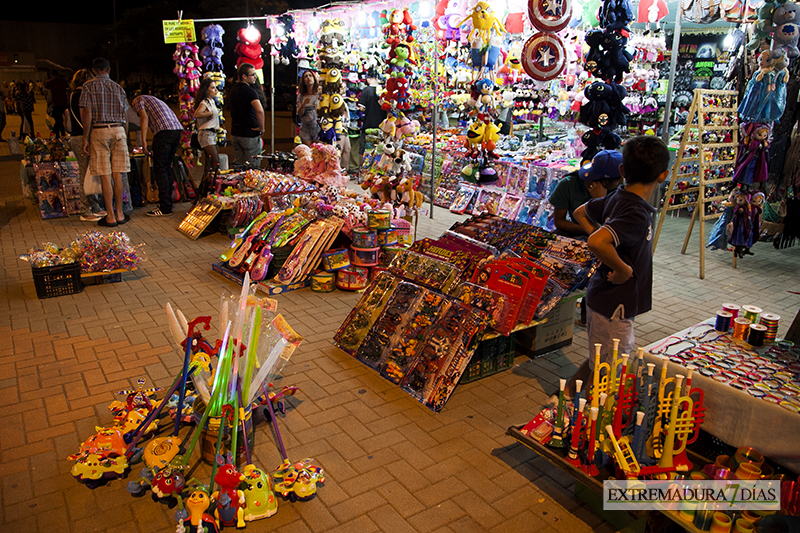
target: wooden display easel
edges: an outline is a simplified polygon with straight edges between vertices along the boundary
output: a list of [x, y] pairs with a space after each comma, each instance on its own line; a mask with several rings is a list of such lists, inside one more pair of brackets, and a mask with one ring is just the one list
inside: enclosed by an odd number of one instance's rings
[[[705, 221], [720, 218], [722, 211], [708, 214], [705, 207], [709, 203], [726, 199], [728, 194], [706, 197], [706, 187], [716, 184], [730, 182], [733, 178], [706, 179], [706, 173], [715, 167], [735, 164], [736, 154], [733, 159], [713, 160], [714, 149], [738, 147], [738, 122], [736, 118], [737, 108], [736, 91], [695, 89], [693, 98], [677, 157], [672, 170], [671, 177], [660, 213], [652, 246], [654, 254], [667, 211], [693, 207], [694, 209], [681, 252], [685, 254], [696, 220], [699, 221], [700, 266], [699, 277], [704, 280], [706, 236]], [[704, 143], [704, 132], [716, 131], [722, 134], [732, 132], [732, 142], [722, 143]], [[717, 125], [705, 123], [710, 113], [725, 113], [732, 118], [727, 125]], [[706, 97], [731, 99], [732, 107], [719, 107], [706, 104]], [[675, 194], [692, 194], [696, 194], [696, 199], [671, 206], [670, 201]], [[684, 164], [697, 165], [697, 170], [684, 173], [679, 173]], [[678, 184], [689, 182], [690, 186], [680, 189]], [[706, 154], [711, 154], [711, 160], [707, 160]], [[694, 147], [695, 154], [690, 153]]]

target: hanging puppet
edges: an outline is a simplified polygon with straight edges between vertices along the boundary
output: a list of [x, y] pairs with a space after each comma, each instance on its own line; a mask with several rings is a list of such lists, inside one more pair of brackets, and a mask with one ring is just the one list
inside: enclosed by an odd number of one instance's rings
[[749, 195], [740, 190], [734, 196], [734, 203], [732, 217], [729, 233], [730, 233], [729, 244], [734, 247], [734, 254], [741, 259], [745, 255], [753, 255], [749, 250], [752, 245], [753, 239], [752, 233], [753, 227], [752, 212]]
[[769, 144], [767, 140], [769, 135], [770, 129], [769, 125], [758, 123], [748, 123], [741, 126], [742, 133], [738, 150], [734, 173], [734, 183], [741, 185], [748, 186], [766, 181], [768, 176], [768, 168], [767, 161]]

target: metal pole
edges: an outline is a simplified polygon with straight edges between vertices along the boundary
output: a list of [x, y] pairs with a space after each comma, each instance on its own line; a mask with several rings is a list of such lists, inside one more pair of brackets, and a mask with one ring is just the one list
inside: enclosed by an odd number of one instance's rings
[[662, 128], [662, 139], [667, 145], [669, 142], [669, 128], [671, 111], [678, 55], [683, 11], [682, 4], [678, 3], [678, 9], [676, 14], [676, 18], [673, 36], [672, 53], [670, 60], [670, 68], [668, 82], [667, 99], [665, 104]]
[[[275, 114], [275, 92], [274, 69], [274, 61], [271, 53], [269, 58], [270, 64], [270, 85], [271, 89], [270, 100], [271, 98], [270, 105], [271, 108], [270, 112], [271, 120], [270, 125], [271, 143], [271, 153], [275, 154], [275, 120], [274, 122]], [[274, 50], [274, 46], [270, 44], [271, 52]]]
[[433, 101], [432, 114], [432, 145], [430, 193], [430, 219], [434, 219], [434, 191], [436, 168], [436, 152], [438, 107], [437, 102], [438, 90], [438, 62], [437, 39], [434, 31], [433, 40]]

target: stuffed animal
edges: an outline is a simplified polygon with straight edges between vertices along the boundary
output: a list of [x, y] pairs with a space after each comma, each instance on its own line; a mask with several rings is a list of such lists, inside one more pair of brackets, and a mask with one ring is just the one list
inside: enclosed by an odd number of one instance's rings
[[604, 78], [603, 71], [603, 51], [602, 47], [604, 40], [604, 32], [601, 30], [589, 30], [585, 36], [585, 42], [589, 49], [585, 56], [584, 62], [584, 66], [587, 71], [599, 78]]
[[633, 55], [625, 49], [628, 39], [621, 32], [615, 31], [611, 31], [607, 29], [604, 33], [602, 45], [604, 50], [603, 57], [603, 77], [608, 80], [612, 80], [619, 84], [622, 80], [623, 73], [630, 71], [629, 64], [633, 57]]
[[484, 43], [488, 44], [491, 32], [493, 29], [499, 33], [506, 33], [506, 30], [501, 21], [495, 17], [493, 10], [489, 4], [483, 0], [479, 0], [472, 9], [471, 13], [457, 25], [462, 26], [468, 21], [471, 21], [473, 28], [468, 37], [471, 43], [476, 35], [480, 37]]
[[632, 9], [629, 0], [605, 0], [602, 5], [599, 18], [600, 26], [607, 30], [620, 30], [627, 29], [627, 25], [634, 20]]
[[786, 51], [787, 58], [794, 58], [800, 56], [800, 51], [797, 45], [800, 38], [800, 6], [790, 1], [776, 7], [772, 15], [772, 25], [764, 29], [772, 33], [775, 47], [779, 47]]
[[[235, 48], [235, 51], [239, 57], [236, 62], [237, 67], [244, 63], [252, 64], [257, 71], [263, 69], [263, 58], [262, 60], [263, 48], [259, 43], [261, 39], [261, 33], [254, 27], [240, 29], [237, 34], [237, 38], [238, 42]], [[248, 40], [248, 34], [252, 40]]]
[[213, 71], [218, 72], [222, 71], [222, 66], [221, 57], [224, 55], [222, 37], [226, 31], [218, 24], [212, 24], [201, 29], [201, 37], [206, 44], [201, 50], [200, 54], [203, 60], [203, 66], [206, 71]]

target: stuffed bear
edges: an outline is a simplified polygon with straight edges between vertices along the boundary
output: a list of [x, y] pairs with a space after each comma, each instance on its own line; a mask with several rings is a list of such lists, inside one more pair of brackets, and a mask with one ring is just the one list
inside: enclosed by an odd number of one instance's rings
[[627, 40], [620, 32], [607, 30], [603, 34], [603, 71], [605, 79], [619, 83], [622, 81], [623, 73], [630, 71], [629, 64], [633, 57], [631, 53], [626, 50]]
[[[235, 51], [239, 57], [236, 63], [237, 67], [244, 63], [249, 63], [257, 70], [263, 69], [263, 60], [261, 56], [263, 52], [263, 48], [259, 43], [261, 38], [261, 34], [256, 28], [241, 28], [236, 35], [239, 42], [235, 47]], [[247, 39], [246, 33], [252, 32], [254, 38], [252, 42]]]
[[797, 45], [800, 38], [800, 5], [788, 2], [777, 7], [772, 14], [772, 25], [764, 29], [773, 32], [774, 44], [784, 49], [788, 58], [794, 58], [800, 56], [800, 51]]

